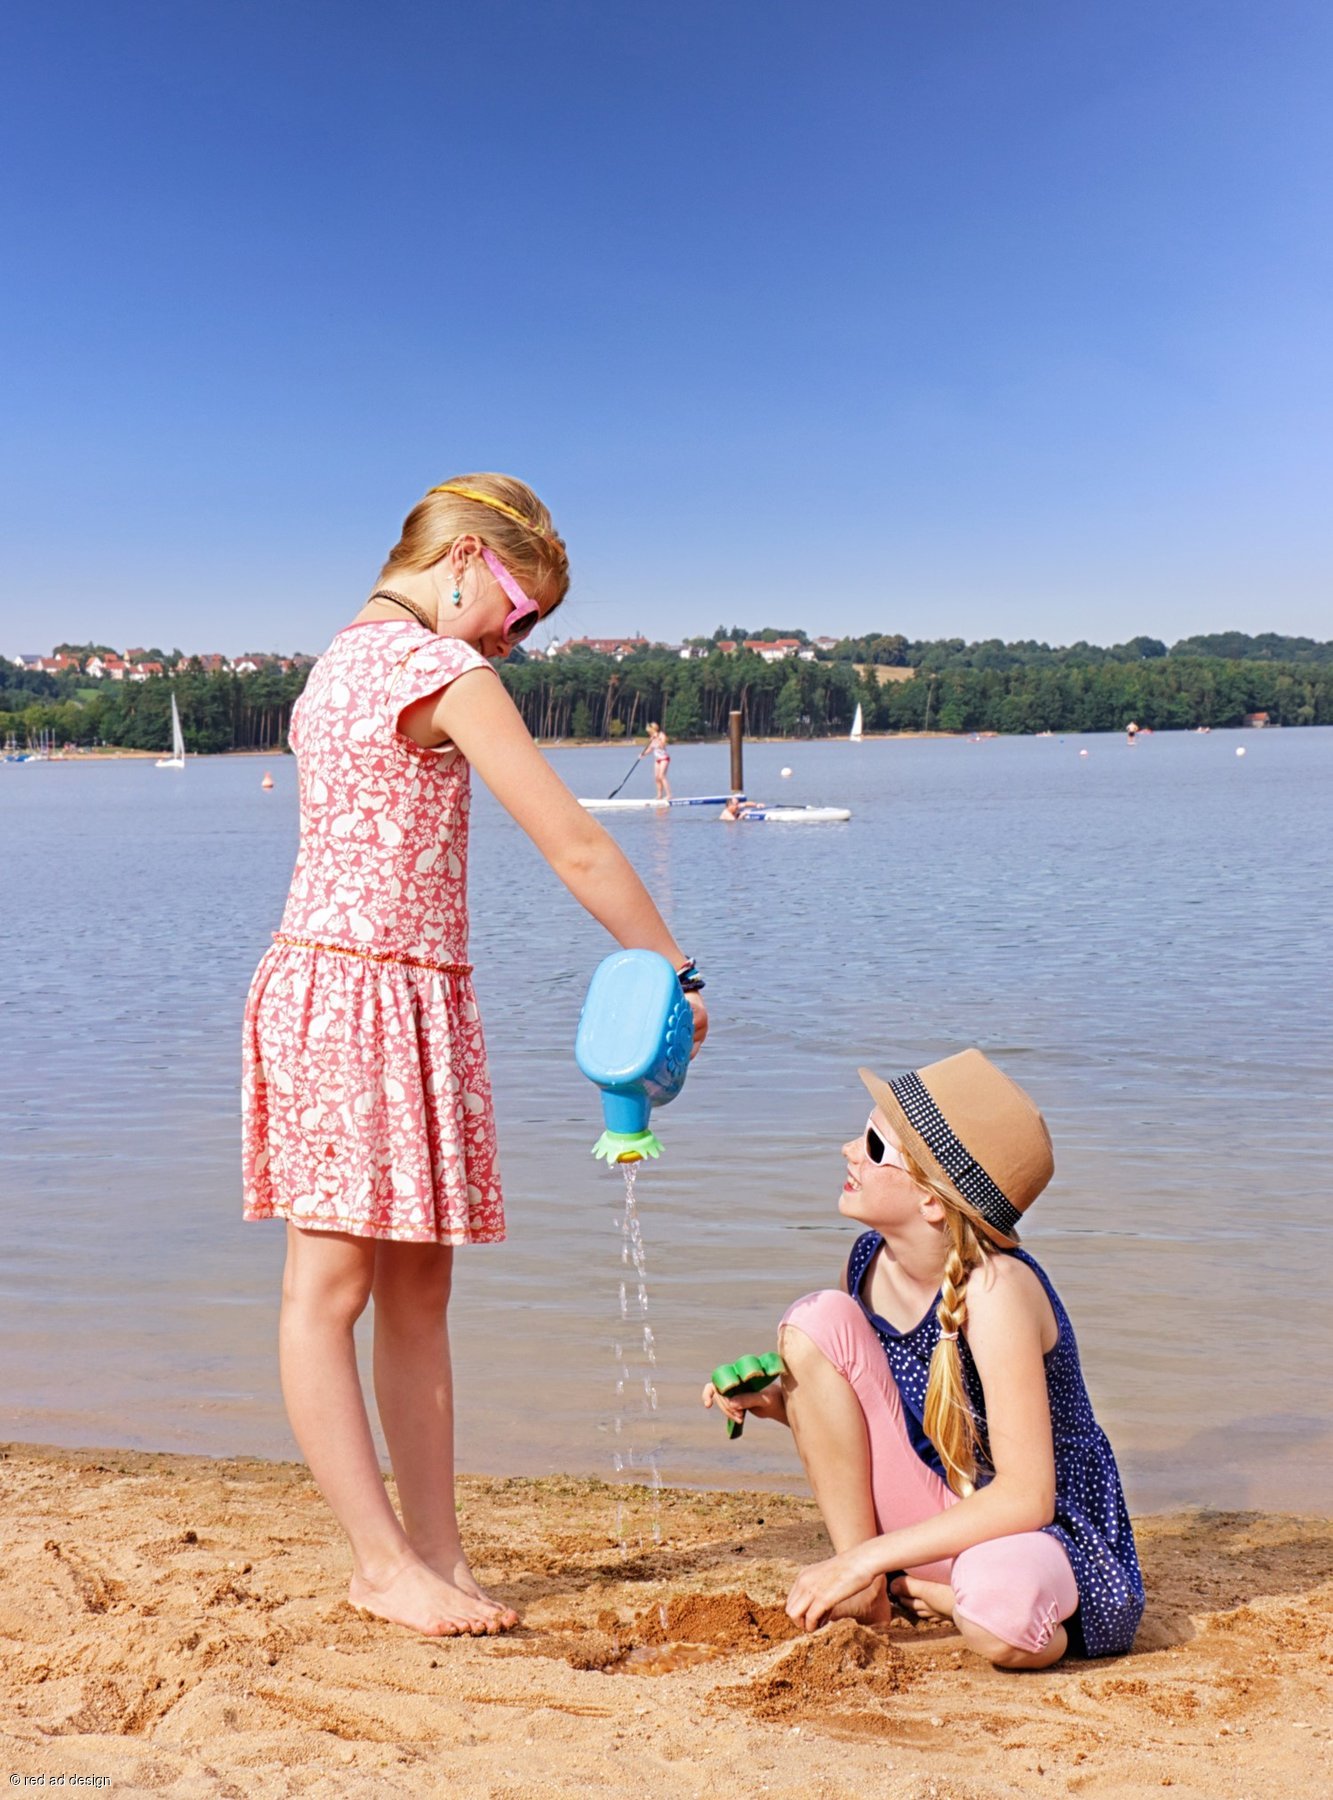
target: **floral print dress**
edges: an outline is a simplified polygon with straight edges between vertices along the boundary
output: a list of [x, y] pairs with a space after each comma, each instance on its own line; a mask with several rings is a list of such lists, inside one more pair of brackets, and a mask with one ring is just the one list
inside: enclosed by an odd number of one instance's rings
[[299, 762], [301, 843], [281, 927], [253, 977], [245, 1012], [243, 1068], [244, 1218], [283, 1217], [304, 1228], [403, 1241], [457, 1244], [500, 1241], [506, 1235], [483, 1029], [470, 978], [466, 888], [471, 769], [457, 749], [424, 750], [398, 730], [401, 711], [474, 669], [495, 673], [476, 649], [409, 621], [369, 621], [342, 630], [316, 665], [293, 713], [290, 740]]

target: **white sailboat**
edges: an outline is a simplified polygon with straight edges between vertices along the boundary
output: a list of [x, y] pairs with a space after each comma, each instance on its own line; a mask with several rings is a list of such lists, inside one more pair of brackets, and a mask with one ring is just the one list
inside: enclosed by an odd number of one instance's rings
[[857, 743], [863, 741], [863, 714], [862, 707], [859, 702], [856, 707], [854, 717], [849, 736], [849, 741]]
[[172, 739], [172, 753], [170, 758], [157, 759], [155, 767], [184, 770], [185, 764], [185, 750], [177, 702], [173, 691], [171, 699]]

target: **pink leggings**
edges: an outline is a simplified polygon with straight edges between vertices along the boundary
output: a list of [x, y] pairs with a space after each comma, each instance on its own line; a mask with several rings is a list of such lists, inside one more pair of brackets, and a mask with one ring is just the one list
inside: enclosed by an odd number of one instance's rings
[[[852, 1387], [864, 1416], [870, 1453], [872, 1499], [880, 1533], [907, 1528], [956, 1504], [958, 1496], [918, 1457], [908, 1434], [901, 1398], [878, 1336], [856, 1301], [842, 1291], [828, 1290], [807, 1295], [792, 1306], [781, 1321], [805, 1334]], [[1078, 1604], [1077, 1584], [1062, 1544], [1048, 1532], [1036, 1531], [997, 1538], [968, 1548], [954, 1557], [914, 1567], [910, 1574], [952, 1586], [956, 1614], [1014, 1648], [1035, 1652], [1046, 1647], [1059, 1622], [1072, 1615]]]

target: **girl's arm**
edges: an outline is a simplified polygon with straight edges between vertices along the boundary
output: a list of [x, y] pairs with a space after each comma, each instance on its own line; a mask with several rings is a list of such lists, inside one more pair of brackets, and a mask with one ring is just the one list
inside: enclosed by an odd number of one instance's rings
[[787, 1612], [807, 1629], [814, 1629], [832, 1606], [885, 1573], [952, 1558], [973, 1545], [999, 1537], [1033, 1531], [1052, 1522], [1055, 1502], [1054, 1452], [1042, 1344], [1053, 1323], [1049, 1300], [1032, 1270], [1008, 1257], [990, 1259], [968, 1280], [966, 1336], [985, 1392], [989, 1441], [995, 1470], [993, 1480], [953, 1506], [912, 1526], [871, 1539], [849, 1551], [803, 1570], [789, 1596]]
[[[704, 1387], [701, 1397], [705, 1409], [716, 1406], [729, 1418], [739, 1422], [747, 1412], [762, 1418], [769, 1418], [791, 1428], [787, 1413], [786, 1392], [779, 1380], [753, 1394], [722, 1395], [709, 1380]], [[843, 1293], [847, 1292], [847, 1269], [844, 1263], [839, 1276], [839, 1285]]]
[[[677, 966], [687, 960], [636, 872], [612, 839], [577, 801], [541, 755], [502, 682], [475, 668], [452, 681], [443, 691], [403, 710], [399, 727], [416, 742], [429, 746], [452, 740], [498, 800], [530, 838], [571, 893], [623, 947], [656, 950]], [[707, 1029], [707, 1013], [698, 994], [688, 996], [695, 1011], [696, 1045], [702, 1042]]]
[[784, 1425], [789, 1425], [785, 1393], [779, 1380], [753, 1394], [722, 1395], [709, 1380], [704, 1387], [701, 1397], [705, 1408], [717, 1407], [728, 1418], [739, 1423], [748, 1415], [769, 1419]]

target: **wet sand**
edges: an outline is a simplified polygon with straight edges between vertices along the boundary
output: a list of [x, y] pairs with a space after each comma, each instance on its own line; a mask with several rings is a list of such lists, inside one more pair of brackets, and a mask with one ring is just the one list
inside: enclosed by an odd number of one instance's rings
[[[810, 1638], [796, 1637], [780, 1607], [796, 1567], [828, 1552], [813, 1505], [787, 1495], [666, 1490], [657, 1546], [647, 1491], [572, 1478], [462, 1480], [465, 1531], [478, 1575], [523, 1612], [524, 1628], [504, 1639], [433, 1642], [361, 1621], [344, 1606], [347, 1555], [309, 1476], [300, 1465], [11, 1444], [1, 1450], [5, 1773], [118, 1793], [204, 1796], [464, 1794], [524, 1800], [571, 1794], [988, 1800], [1039, 1793], [1116, 1797], [1173, 1792], [1213, 1800], [1321, 1790], [1330, 1751], [1329, 1671], [1333, 1655], [1333, 1521], [1254, 1513], [1176, 1513], [1137, 1520], [1150, 1606], [1131, 1657], [1004, 1675], [963, 1653], [950, 1628], [832, 1626]], [[626, 1495], [625, 1532], [647, 1546], [621, 1551], [614, 1518]]]

